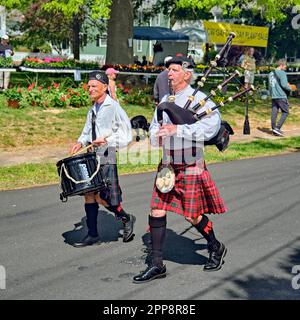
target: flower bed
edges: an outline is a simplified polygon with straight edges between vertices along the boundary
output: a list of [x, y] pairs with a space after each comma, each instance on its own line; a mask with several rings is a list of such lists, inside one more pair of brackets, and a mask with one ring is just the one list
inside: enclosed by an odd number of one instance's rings
[[46, 57], [42, 58], [34, 57], [26, 57], [22, 62], [21, 66], [33, 68], [46, 69], [74, 69], [91, 70], [95, 70], [99, 69], [99, 64], [96, 62], [82, 62], [72, 59], [65, 59], [57, 57], [56, 58]]
[[113, 68], [119, 71], [128, 72], [135, 72], [154, 73], [159, 73], [165, 69], [163, 67], [153, 66], [141, 66], [134, 64], [126, 65], [120, 64], [116, 64], [114, 65], [103, 65], [101, 69], [101, 70], [105, 70], [109, 68]]
[[86, 107], [91, 105], [91, 101], [88, 92], [86, 84], [81, 84], [75, 88], [64, 85], [65, 84], [52, 83], [52, 85], [47, 87], [39, 86], [33, 82], [26, 88], [15, 87], [8, 89], [3, 93], [10, 105], [9, 101], [18, 101], [20, 108], [30, 107], [53, 108], [65, 108], [72, 107], [77, 108], [82, 107]]

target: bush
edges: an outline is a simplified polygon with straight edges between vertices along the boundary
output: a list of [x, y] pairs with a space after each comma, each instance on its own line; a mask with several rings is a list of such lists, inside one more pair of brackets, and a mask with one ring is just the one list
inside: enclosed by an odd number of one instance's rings
[[91, 101], [85, 84], [80, 85], [76, 88], [73, 88], [63, 83], [59, 84], [54, 82], [51, 86], [46, 87], [38, 86], [33, 82], [26, 89], [18, 87], [11, 88], [4, 92], [4, 96], [5, 96], [7, 100], [19, 100], [21, 108], [33, 107], [50, 108], [62, 108], [73, 107], [77, 108], [91, 106]]
[[135, 89], [133, 89], [129, 90], [127, 95], [125, 95], [123, 99], [125, 103], [142, 106], [149, 106], [153, 105], [153, 97], [142, 90], [133, 88]]

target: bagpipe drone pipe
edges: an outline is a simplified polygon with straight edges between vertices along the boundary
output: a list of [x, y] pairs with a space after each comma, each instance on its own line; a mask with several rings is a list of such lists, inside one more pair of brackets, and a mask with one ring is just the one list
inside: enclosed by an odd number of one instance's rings
[[[210, 66], [205, 72], [201, 79], [198, 83], [198, 87], [194, 91], [187, 101], [183, 108], [175, 104], [175, 96], [171, 94], [168, 98], [168, 101], [160, 103], [157, 107], [157, 119], [161, 126], [163, 123], [163, 112], [165, 112], [169, 117], [173, 124], [183, 125], [184, 124], [192, 124], [208, 115], [215, 110], [236, 99], [254, 90], [253, 86], [240, 91], [220, 102], [211, 108], [208, 108], [204, 111], [198, 114], [197, 112], [203, 107], [209, 99], [217, 95], [217, 92], [221, 92], [224, 87], [233, 79], [239, 76], [239, 72], [236, 70], [220, 84], [215, 89], [211, 90], [207, 96], [192, 107], [191, 104], [195, 99], [196, 94], [204, 85], [208, 77], [214, 68], [216, 68], [220, 61], [225, 58], [224, 55], [227, 54], [230, 48], [232, 40], [236, 35], [232, 32], [228, 37], [226, 42], [217, 55], [214, 60], [210, 62]], [[220, 151], [224, 151], [228, 146], [230, 135], [234, 134], [233, 130], [228, 122], [222, 120], [221, 126], [216, 136], [209, 140], [204, 142], [204, 145], [215, 145]], [[246, 118], [248, 121], [248, 114], [246, 114]]]

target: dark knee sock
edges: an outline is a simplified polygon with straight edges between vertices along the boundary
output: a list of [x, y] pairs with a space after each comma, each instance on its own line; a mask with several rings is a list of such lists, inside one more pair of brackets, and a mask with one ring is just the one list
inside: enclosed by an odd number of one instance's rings
[[88, 234], [93, 237], [97, 237], [98, 236], [97, 225], [97, 220], [98, 210], [99, 206], [98, 203], [85, 203], [85, 208], [86, 216], [87, 220]]
[[112, 206], [106, 207], [106, 209], [115, 214], [116, 219], [120, 220], [124, 223], [128, 222], [130, 219], [130, 218], [129, 214], [126, 213], [122, 207], [121, 203], [120, 205], [116, 206]]
[[162, 253], [166, 232], [166, 216], [162, 217], [157, 217], [149, 216], [149, 224], [151, 231], [152, 251], [153, 265], [158, 266], [162, 266], [163, 264]]
[[219, 247], [219, 242], [216, 238], [212, 227], [212, 223], [208, 218], [207, 216], [203, 215], [202, 214], [202, 218], [198, 224], [194, 225], [194, 226], [198, 231], [207, 241], [209, 246]]

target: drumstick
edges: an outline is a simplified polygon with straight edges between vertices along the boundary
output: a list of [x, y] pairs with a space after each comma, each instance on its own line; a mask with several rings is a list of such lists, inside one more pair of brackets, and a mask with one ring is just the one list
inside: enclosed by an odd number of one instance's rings
[[71, 152], [72, 157], [73, 156], [77, 155], [83, 152], [88, 150], [88, 149], [93, 147], [92, 143], [91, 145], [89, 145], [72, 154]]
[[[95, 145], [91, 144], [81, 149], [80, 150], [73, 154], [70, 154], [73, 156], [77, 155], [83, 152], [88, 150], [88, 149], [97, 146]], [[105, 139], [112, 135], [112, 131], [111, 133], [105, 136], [104, 139]]]

